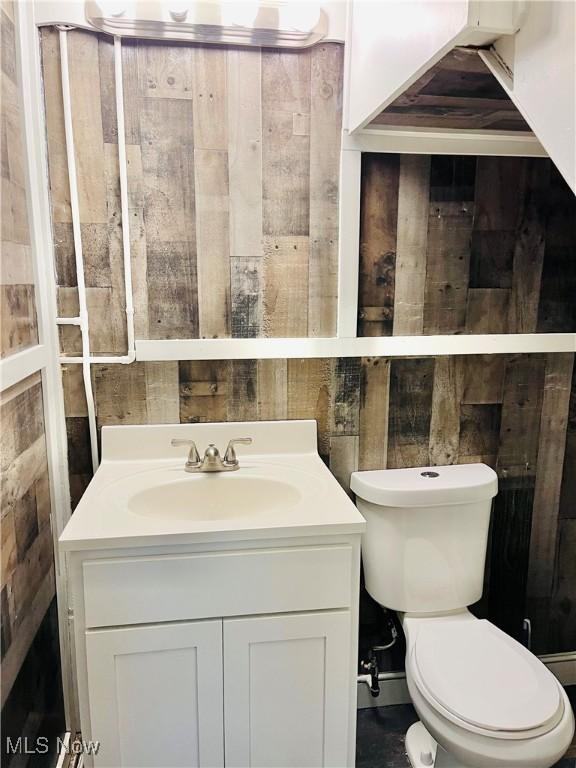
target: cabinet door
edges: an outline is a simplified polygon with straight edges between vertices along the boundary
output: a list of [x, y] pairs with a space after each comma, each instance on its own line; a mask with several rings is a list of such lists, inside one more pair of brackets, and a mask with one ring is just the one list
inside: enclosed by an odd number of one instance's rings
[[282, 615], [224, 620], [225, 736], [225, 759], [228, 766], [258, 768], [305, 768], [313, 766], [343, 766], [347, 764], [349, 719], [351, 700], [350, 613], [346, 611]]
[[93, 762], [97, 768], [190, 768], [195, 765], [205, 768], [223, 765], [223, 728], [222, 621], [218, 620], [189, 623], [141, 626], [86, 632], [88, 682], [92, 739], [100, 741], [100, 748]]

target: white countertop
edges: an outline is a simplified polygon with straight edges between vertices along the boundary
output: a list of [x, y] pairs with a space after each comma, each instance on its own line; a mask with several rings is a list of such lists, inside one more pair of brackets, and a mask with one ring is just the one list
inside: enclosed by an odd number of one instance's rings
[[[363, 518], [316, 452], [316, 423], [312, 421], [293, 421], [110, 427], [102, 429], [103, 461], [60, 538], [60, 546], [66, 551], [215, 542], [225, 542], [308, 536], [361, 533], [366, 526]], [[267, 510], [261, 501], [257, 512], [239, 507], [231, 516], [194, 519], [172, 513], [172, 508], [155, 515], [136, 511], [131, 501], [138, 492], [176, 484], [194, 501], [195, 485], [202, 482], [205, 500], [207, 483], [228, 483], [233, 497], [239, 479], [242, 484], [246, 479], [279, 481], [295, 488], [294, 499], [290, 504]], [[214, 442], [223, 452], [229, 439], [242, 436], [253, 436], [253, 445], [237, 449], [241, 468], [234, 472], [209, 475], [184, 471], [187, 448], [171, 448], [170, 439], [174, 437], [196, 440], [201, 456], [208, 442]]]

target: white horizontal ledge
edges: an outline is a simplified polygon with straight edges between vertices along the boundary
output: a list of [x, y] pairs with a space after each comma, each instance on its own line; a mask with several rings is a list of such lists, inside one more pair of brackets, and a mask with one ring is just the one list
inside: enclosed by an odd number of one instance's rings
[[25, 379], [45, 367], [47, 360], [47, 351], [45, 345], [37, 345], [11, 355], [0, 360], [0, 390], [3, 391]]
[[442, 154], [538, 157], [548, 157], [547, 152], [534, 135], [521, 132], [499, 132], [446, 129], [442, 131], [413, 128], [406, 129], [383, 126], [367, 128], [353, 134], [343, 133], [342, 150], [381, 153]]
[[366, 357], [393, 357], [519, 353], [554, 352], [576, 352], [576, 333], [558, 334], [462, 335], [337, 338], [281, 338], [225, 339], [151, 340], [136, 340], [136, 359], [140, 361], [269, 359], [305, 358]]

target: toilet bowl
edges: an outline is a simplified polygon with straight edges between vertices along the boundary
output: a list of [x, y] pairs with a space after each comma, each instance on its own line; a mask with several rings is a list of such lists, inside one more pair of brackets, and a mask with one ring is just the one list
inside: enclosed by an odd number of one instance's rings
[[412, 766], [449, 766], [465, 768], [547, 768], [559, 760], [570, 743], [574, 729], [573, 713], [564, 689], [542, 663], [526, 649], [489, 622], [476, 619], [467, 610], [458, 613], [430, 618], [403, 616], [403, 625], [407, 644], [406, 671], [409, 693], [420, 720], [407, 734], [406, 747]]
[[574, 734], [574, 718], [566, 693], [548, 669], [530, 652], [491, 623], [474, 617], [466, 608], [481, 598], [491, 502], [497, 491], [497, 475], [483, 463], [457, 466], [357, 472], [352, 474], [351, 483], [359, 509], [368, 522], [361, 549], [367, 590], [377, 602], [400, 613], [406, 640], [406, 675], [409, 693], [420, 720], [406, 734], [406, 750], [413, 768], [550, 768], [566, 751]]

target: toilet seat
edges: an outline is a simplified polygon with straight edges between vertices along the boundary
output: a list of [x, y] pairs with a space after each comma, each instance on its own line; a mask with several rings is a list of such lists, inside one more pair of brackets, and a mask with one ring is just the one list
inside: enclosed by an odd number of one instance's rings
[[564, 713], [564, 704], [557, 681], [541, 662], [521, 645], [486, 620], [476, 620], [459, 623], [431, 620], [422, 623], [409, 657], [413, 680], [422, 695], [440, 714], [466, 730], [500, 739], [527, 739], [546, 733], [559, 723]]

